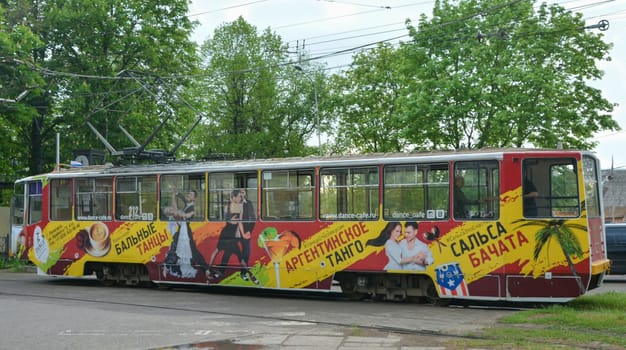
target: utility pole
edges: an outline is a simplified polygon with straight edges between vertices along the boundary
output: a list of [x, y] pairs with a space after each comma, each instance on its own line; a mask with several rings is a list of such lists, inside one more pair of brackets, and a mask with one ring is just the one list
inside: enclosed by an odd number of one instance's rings
[[299, 71], [302, 72], [305, 77], [310, 80], [314, 88], [315, 107], [316, 129], [317, 136], [318, 142], [318, 148], [319, 156], [322, 156], [321, 138], [320, 127], [319, 111], [318, 106], [318, 94], [317, 85], [315, 81], [307, 73], [301, 65], [295, 65], [294, 68]]

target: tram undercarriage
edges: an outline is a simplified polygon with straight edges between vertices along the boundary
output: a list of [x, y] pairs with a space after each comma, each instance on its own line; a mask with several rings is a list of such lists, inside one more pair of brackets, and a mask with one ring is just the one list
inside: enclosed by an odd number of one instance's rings
[[335, 280], [339, 281], [343, 294], [348, 297], [356, 300], [368, 297], [379, 300], [404, 301], [415, 301], [435, 304], [439, 304], [443, 301], [439, 298], [432, 280], [426, 275], [375, 273], [340, 272], [335, 275]]
[[102, 284], [107, 285], [121, 284], [124, 285], [132, 285], [151, 284], [152, 282], [145, 266], [141, 264], [115, 263], [99, 263], [91, 262], [86, 264], [84, 274], [89, 275], [95, 274], [97, 278]]
[[[397, 274], [365, 272], [340, 272], [335, 275], [335, 280], [339, 282], [343, 294], [350, 299], [357, 300], [368, 298], [378, 300], [401, 301], [419, 302], [435, 304], [441, 304], [445, 301], [439, 298], [432, 280], [426, 275]], [[90, 262], [85, 265], [84, 275], [95, 275], [103, 285], [151, 285], [152, 281], [145, 265], [139, 264], [117, 263], [102, 263]]]

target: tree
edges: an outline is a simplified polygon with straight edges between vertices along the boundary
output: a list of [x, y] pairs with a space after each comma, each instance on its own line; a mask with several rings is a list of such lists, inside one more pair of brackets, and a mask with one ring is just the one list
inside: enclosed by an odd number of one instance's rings
[[[25, 160], [29, 158], [29, 151], [23, 147], [23, 140], [29, 138], [29, 122], [38, 113], [32, 102], [40, 92], [39, 87], [43, 81], [42, 77], [36, 72], [32, 70], [31, 52], [41, 44], [37, 38], [27, 26], [15, 23], [10, 23], [5, 16], [4, 6], [0, 5], [0, 148], [5, 156], [0, 157], [0, 167], [3, 175], [0, 180], [3, 185], [12, 183], [17, 177], [25, 175], [26, 166]], [[5, 195], [3, 199], [9, 198]]]
[[431, 148], [471, 148], [532, 145], [540, 147], [556, 147], [559, 142], [564, 146], [585, 149], [592, 148], [597, 143], [591, 139], [594, 133], [603, 130], [618, 130], [619, 126], [607, 113], [612, 111], [614, 106], [601, 96], [601, 92], [586, 83], [591, 80], [600, 78], [603, 73], [595, 65], [596, 61], [608, 59], [609, 45], [602, 41], [602, 36], [586, 30], [580, 14], [573, 14], [558, 5], [541, 5], [535, 13], [534, 1], [478, 0], [449, 1], [441, 0], [435, 3], [432, 19], [422, 16], [417, 27], [409, 26], [412, 41], [404, 44], [405, 63], [404, 72], [413, 77], [402, 100], [404, 124], [407, 138], [416, 143], [426, 140]]
[[[62, 159], [69, 159], [72, 149], [102, 149], [103, 145], [85, 125], [86, 118], [91, 115], [93, 126], [114, 145], [124, 147], [133, 145], [117, 126], [122, 125], [133, 135], [147, 136], [164, 116], [164, 113], [176, 114], [175, 122], [168, 131], [157, 136], [152, 146], [157, 148], [171, 144], [191, 123], [192, 113], [176, 113], [163, 107], [163, 97], [168, 95], [161, 84], [154, 84], [158, 77], [189, 76], [197, 66], [195, 45], [188, 39], [194, 25], [187, 17], [187, 0], [167, 0], [156, 3], [136, 0], [90, 1], [71, 1], [67, 0], [35, 1], [14, 0], [11, 16], [14, 22], [26, 19], [33, 32], [42, 39], [44, 46], [32, 52], [32, 59], [37, 69], [44, 73], [46, 83], [37, 103], [38, 115], [32, 118], [30, 138], [23, 140], [31, 146], [30, 173], [37, 173], [51, 167], [54, 156], [54, 135], [60, 131], [64, 136], [62, 143]], [[151, 95], [138, 87], [137, 81], [117, 74], [134, 70], [148, 73], [150, 77], [145, 79], [161, 91]], [[186, 79], [179, 79], [177, 85], [184, 87]]]
[[240, 17], [233, 22], [224, 24], [215, 30], [213, 37], [206, 40], [202, 48], [202, 56], [206, 79], [201, 85], [209, 118], [194, 135], [194, 144], [198, 145], [197, 154], [206, 156], [225, 153], [238, 157], [272, 157], [290, 155], [300, 155], [306, 152], [305, 135], [312, 131], [313, 115], [301, 115], [302, 109], [297, 107], [298, 98], [293, 95], [294, 86], [291, 82], [304, 79], [296, 77], [297, 72], [291, 65], [287, 65], [287, 47], [278, 36], [268, 28], [259, 35], [256, 28]]
[[349, 69], [343, 75], [335, 75], [333, 81], [333, 113], [339, 116], [336, 130], [335, 143], [341, 149], [356, 152], [399, 152], [407, 150], [409, 143], [403, 134], [403, 126], [398, 113], [397, 103], [402, 93], [403, 77], [399, 69], [398, 51], [389, 44], [380, 44], [376, 49], [355, 55]]

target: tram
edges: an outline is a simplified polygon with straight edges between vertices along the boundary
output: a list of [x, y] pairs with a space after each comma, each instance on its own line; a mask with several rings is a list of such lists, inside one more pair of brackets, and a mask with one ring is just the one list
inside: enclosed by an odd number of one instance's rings
[[371, 297], [390, 300], [450, 301], [456, 299], [506, 301], [566, 302], [600, 286], [610, 267], [605, 244], [599, 160], [590, 152], [554, 149], [487, 149], [479, 150], [347, 156], [199, 162], [174, 162], [164, 164], [72, 167], [15, 181], [12, 236], [13, 254], [36, 264], [39, 274], [78, 277], [94, 275], [105, 284], [120, 283], [193, 284], [293, 290], [329, 291], [337, 280], [344, 294], [352, 298]]

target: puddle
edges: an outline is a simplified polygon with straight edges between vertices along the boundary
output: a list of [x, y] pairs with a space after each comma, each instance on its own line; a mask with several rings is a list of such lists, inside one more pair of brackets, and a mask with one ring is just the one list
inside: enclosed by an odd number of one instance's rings
[[194, 343], [165, 347], [161, 347], [152, 349], [149, 350], [256, 350], [269, 349], [263, 345], [239, 344], [235, 343], [231, 340], [224, 340], [222, 341], [214, 341]]

